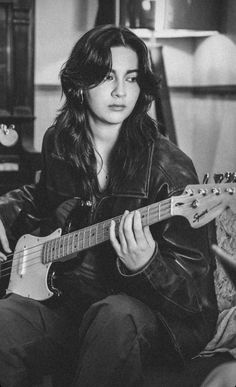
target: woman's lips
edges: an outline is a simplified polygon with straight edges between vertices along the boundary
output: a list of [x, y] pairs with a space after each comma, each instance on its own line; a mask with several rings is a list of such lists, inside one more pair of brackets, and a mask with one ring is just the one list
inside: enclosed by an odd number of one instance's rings
[[120, 111], [124, 110], [126, 107], [125, 105], [111, 104], [113, 105], [109, 105], [109, 107], [111, 110]]

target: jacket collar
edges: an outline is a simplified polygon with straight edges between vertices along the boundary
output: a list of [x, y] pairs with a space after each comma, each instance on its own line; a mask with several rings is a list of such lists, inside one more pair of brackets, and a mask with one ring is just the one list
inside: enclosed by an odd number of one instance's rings
[[135, 175], [128, 179], [123, 183], [121, 187], [115, 188], [112, 192], [112, 196], [117, 196], [143, 198], [147, 198], [148, 196], [150, 180], [152, 161], [154, 149], [154, 143], [152, 142], [149, 146], [147, 152], [143, 153], [142, 160], [142, 166]]

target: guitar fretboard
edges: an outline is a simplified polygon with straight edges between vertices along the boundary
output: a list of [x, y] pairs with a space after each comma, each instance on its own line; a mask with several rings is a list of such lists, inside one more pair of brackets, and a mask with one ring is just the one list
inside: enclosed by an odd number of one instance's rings
[[[43, 245], [43, 262], [44, 264], [57, 261], [58, 260], [73, 257], [76, 253], [95, 246], [109, 240], [109, 232], [111, 220], [115, 220], [115, 229], [117, 234], [122, 215], [118, 216], [84, 228], [48, 241]], [[170, 217], [171, 215], [171, 199], [166, 199], [166, 200], [143, 207], [139, 209], [143, 226], [154, 224]]]

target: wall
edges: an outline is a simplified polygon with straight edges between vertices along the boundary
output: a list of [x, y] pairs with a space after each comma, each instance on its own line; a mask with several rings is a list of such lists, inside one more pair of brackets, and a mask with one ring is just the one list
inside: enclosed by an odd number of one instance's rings
[[51, 125], [54, 119], [58, 109], [62, 103], [59, 79], [59, 74], [61, 66], [67, 59], [74, 44], [85, 30], [93, 27], [97, 9], [97, 0], [36, 0], [35, 22], [35, 117], [35, 130], [34, 143], [36, 150], [40, 151], [41, 148], [42, 138], [47, 127]]
[[[171, 98], [175, 121], [179, 146], [192, 157], [201, 180], [205, 172], [209, 172], [212, 177], [214, 173], [236, 170], [236, 154], [235, 150], [236, 142], [236, 132], [235, 128], [236, 116], [236, 31], [235, 23], [236, 17], [236, 2], [233, 0], [228, 0], [225, 4], [227, 3], [227, 11], [224, 22], [224, 34], [220, 34], [203, 39], [194, 39], [192, 47], [192, 88], [184, 87], [189, 85], [189, 80], [184, 81], [173, 77], [173, 72], [169, 70], [169, 85], [172, 87]], [[172, 86], [181, 86], [180, 88]]]
[[[236, 0], [227, 0], [227, 12], [224, 22], [224, 33], [205, 38], [181, 38], [157, 39], [156, 44], [163, 46], [163, 52], [168, 84], [170, 88], [171, 102], [176, 130], [178, 144], [193, 160], [201, 180], [205, 172], [211, 173], [236, 169], [236, 154], [234, 150], [236, 137], [236, 131], [234, 130], [236, 105], [235, 87], [236, 83], [236, 18]], [[52, 123], [56, 113], [62, 102], [60, 92], [58, 74], [61, 66], [66, 59], [74, 43], [85, 30], [93, 26], [97, 9], [97, 0], [66, 0], [66, 8], [64, 0], [36, 0], [36, 57], [35, 80], [35, 148], [40, 150], [43, 135], [47, 127]]]

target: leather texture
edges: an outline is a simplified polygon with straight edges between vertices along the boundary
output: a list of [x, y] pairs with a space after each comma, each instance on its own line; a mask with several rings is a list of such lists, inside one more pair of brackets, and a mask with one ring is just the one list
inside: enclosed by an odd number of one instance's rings
[[[209, 248], [215, 233], [212, 224], [193, 230], [186, 219], [176, 216], [152, 225], [151, 230], [158, 247], [148, 265], [140, 272], [133, 274], [128, 272], [120, 265], [109, 243], [105, 243], [102, 248], [94, 249], [94, 254], [99, 257], [101, 274], [107, 294], [114, 292], [124, 292], [141, 300], [151, 307], [164, 325], [178, 357], [183, 361], [197, 354], [211, 338], [214, 332], [218, 313], [214, 287], [213, 274], [215, 263]], [[82, 198], [78, 170], [62, 158], [55, 154], [54, 143], [55, 127], [50, 127], [44, 137], [42, 153], [42, 170], [39, 181], [36, 185], [25, 186], [0, 197], [0, 213], [10, 239], [18, 238], [22, 234], [32, 232], [39, 227], [44, 235], [62, 224], [56, 213], [58, 206], [71, 199], [76, 204], [76, 219], [83, 219], [82, 223], [75, 226], [81, 226], [96, 223], [123, 213], [125, 209], [133, 210], [163, 200], [172, 196], [181, 194], [187, 185], [199, 183], [192, 160], [167, 139], [159, 134], [156, 143], [151, 142], [147, 151], [140, 155], [140, 162], [137, 173], [125, 181], [119, 188], [108, 191], [93, 206], [85, 206], [86, 202], [92, 198]], [[76, 276], [76, 265], [72, 266], [64, 270], [71, 279], [71, 272]]]

